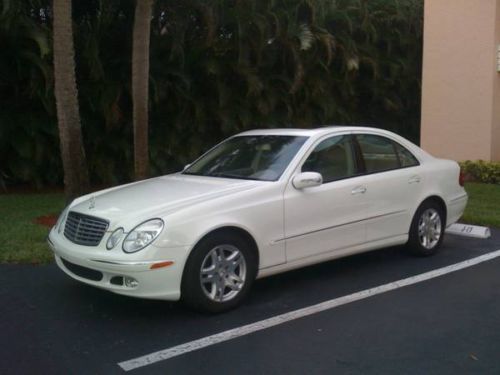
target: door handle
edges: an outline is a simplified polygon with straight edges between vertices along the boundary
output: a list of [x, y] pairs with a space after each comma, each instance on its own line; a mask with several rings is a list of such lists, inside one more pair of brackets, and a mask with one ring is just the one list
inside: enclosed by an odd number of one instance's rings
[[356, 186], [351, 192], [352, 195], [364, 194], [366, 192], [367, 188], [364, 186]]
[[408, 181], [409, 184], [415, 183], [419, 183], [420, 181], [420, 176], [416, 175], [413, 175], [415, 176], [410, 177]]

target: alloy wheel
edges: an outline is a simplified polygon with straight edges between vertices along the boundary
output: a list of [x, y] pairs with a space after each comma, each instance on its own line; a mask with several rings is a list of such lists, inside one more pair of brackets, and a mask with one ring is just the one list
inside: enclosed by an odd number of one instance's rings
[[203, 260], [200, 271], [200, 281], [204, 294], [211, 300], [217, 302], [225, 302], [233, 299], [239, 294], [245, 284], [247, 268], [245, 258], [240, 250], [236, 247], [232, 245], [219, 245], [210, 250]]
[[433, 208], [429, 208], [424, 211], [419, 220], [418, 225], [418, 236], [420, 243], [424, 248], [429, 249], [433, 249], [438, 243], [440, 239], [441, 235], [441, 226], [442, 228], [441, 218], [439, 212]]

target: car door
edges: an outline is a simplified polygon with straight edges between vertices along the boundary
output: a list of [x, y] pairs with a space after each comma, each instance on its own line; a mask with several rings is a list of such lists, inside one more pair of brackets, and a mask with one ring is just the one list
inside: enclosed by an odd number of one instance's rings
[[293, 261], [344, 248], [365, 242], [365, 225], [363, 221], [367, 204], [364, 194], [364, 177], [359, 175], [359, 163], [356, 159], [353, 141], [350, 134], [345, 134], [326, 137], [316, 143], [297, 170], [295, 175], [301, 172], [319, 172], [323, 178], [323, 183], [318, 186], [301, 189], [296, 189], [290, 180], [284, 192], [284, 224], [287, 262]]
[[366, 188], [365, 197], [368, 203], [367, 210], [369, 219], [366, 223], [366, 239], [371, 242], [390, 238], [407, 234], [409, 229], [413, 214], [412, 209], [417, 205], [420, 198], [423, 183], [418, 160], [405, 148], [395, 141], [384, 136], [373, 134], [356, 134], [354, 137], [362, 157], [363, 166], [366, 176], [364, 182]]

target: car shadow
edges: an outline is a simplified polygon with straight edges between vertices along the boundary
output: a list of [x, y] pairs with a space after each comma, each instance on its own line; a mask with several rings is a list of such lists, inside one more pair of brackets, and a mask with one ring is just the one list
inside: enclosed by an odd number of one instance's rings
[[87, 306], [85, 310], [89, 311], [93, 317], [98, 319], [103, 316], [111, 316], [116, 320], [146, 320], [150, 323], [155, 322], [164, 322], [167, 317], [170, 323], [180, 323], [185, 324], [191, 321], [217, 322], [223, 318], [227, 322], [253, 321], [299, 308], [411, 276], [463, 260], [472, 255], [466, 249], [485, 247], [486, 243], [475, 239], [447, 236], [440, 251], [433, 257], [416, 257], [409, 254], [403, 246], [391, 247], [337, 259], [261, 279], [256, 280], [247, 298], [237, 309], [221, 314], [210, 314], [197, 312], [189, 309], [179, 302], [175, 302], [139, 299], [115, 294], [76, 282], [65, 277], [64, 288], [68, 300], [76, 300], [81, 313], [82, 305]]

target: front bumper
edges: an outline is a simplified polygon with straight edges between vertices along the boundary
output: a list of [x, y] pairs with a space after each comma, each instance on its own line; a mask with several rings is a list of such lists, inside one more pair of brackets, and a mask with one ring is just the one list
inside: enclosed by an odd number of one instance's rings
[[[82, 251], [76, 251], [81, 246], [73, 244], [62, 236], [55, 234], [51, 231], [47, 239], [48, 244], [54, 253], [56, 262], [60, 269], [74, 279], [84, 283], [119, 294], [140, 298], [170, 300], [179, 300], [182, 274], [189, 247], [168, 248], [162, 249], [152, 247], [143, 251], [150, 251], [154, 253], [153, 259], [138, 259], [128, 260], [123, 260], [124, 254], [121, 258], [105, 257], [101, 256], [90, 248], [87, 255], [82, 256]], [[173, 263], [162, 268], [151, 269], [151, 265], [169, 261]]]

